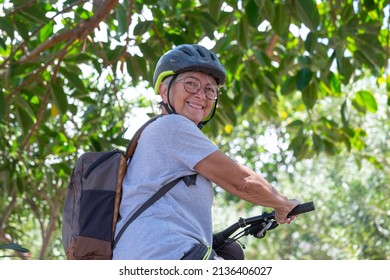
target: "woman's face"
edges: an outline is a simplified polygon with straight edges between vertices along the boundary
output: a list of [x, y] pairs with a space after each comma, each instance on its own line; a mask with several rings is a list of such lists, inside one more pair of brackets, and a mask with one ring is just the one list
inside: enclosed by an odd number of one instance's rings
[[[191, 120], [196, 124], [198, 124], [208, 116], [214, 105], [215, 100], [210, 99], [206, 97], [206, 89], [209, 93], [217, 90], [217, 85], [213, 77], [200, 72], [186, 72], [179, 75], [173, 83], [169, 96], [170, 102], [177, 113], [186, 117]], [[167, 95], [168, 87], [165, 82], [160, 85], [160, 93], [162, 98], [165, 103], [168, 103], [168, 99]], [[196, 88], [200, 84], [200, 89], [195, 93], [191, 93], [186, 89]]]

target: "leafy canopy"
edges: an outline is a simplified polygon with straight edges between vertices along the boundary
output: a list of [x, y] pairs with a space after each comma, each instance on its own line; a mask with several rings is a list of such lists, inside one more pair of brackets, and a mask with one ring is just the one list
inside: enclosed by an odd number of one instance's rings
[[173, 46], [184, 43], [201, 43], [213, 49], [227, 69], [227, 83], [218, 102], [219, 106], [215, 119], [203, 130], [211, 136], [229, 135], [246, 119], [254, 135], [262, 131], [255, 129], [270, 125], [286, 129], [285, 138], [296, 161], [322, 154], [336, 155], [346, 150], [382, 165], [371, 156], [364, 154], [367, 132], [358, 125], [369, 114], [378, 114], [378, 97], [369, 89], [352, 87], [368, 77], [379, 87], [386, 87], [387, 104], [390, 104], [389, 59], [389, 4], [382, 0], [347, 1], [279, 0], [230, 0], [168, 1], [146, 0], [67, 0], [63, 1], [41, 0], [0, 0], [0, 188], [4, 195], [0, 203], [3, 216], [0, 220], [0, 242], [20, 240], [24, 234], [19, 225], [29, 220], [26, 226], [39, 229], [33, 234], [43, 238], [39, 258], [48, 258], [53, 243], [66, 183], [77, 154], [84, 150], [101, 150], [126, 146], [125, 135], [129, 122], [138, 108], [147, 108], [149, 113], [156, 114], [155, 99], [148, 94], [155, 65], [159, 57]]

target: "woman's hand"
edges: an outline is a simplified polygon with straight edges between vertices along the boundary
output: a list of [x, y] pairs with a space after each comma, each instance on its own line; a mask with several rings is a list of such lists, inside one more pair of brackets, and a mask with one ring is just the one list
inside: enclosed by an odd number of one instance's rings
[[281, 208], [276, 208], [275, 211], [275, 219], [279, 224], [283, 224], [287, 223], [290, 224], [292, 220], [293, 220], [298, 216], [293, 216], [287, 217], [287, 216], [291, 211], [294, 208], [301, 203], [296, 199], [288, 199], [286, 204], [285, 207]]

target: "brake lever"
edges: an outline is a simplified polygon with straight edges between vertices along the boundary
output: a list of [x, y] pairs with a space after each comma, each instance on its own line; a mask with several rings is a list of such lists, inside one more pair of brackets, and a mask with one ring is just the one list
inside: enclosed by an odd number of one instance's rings
[[273, 221], [268, 222], [264, 227], [263, 227], [261, 231], [256, 234], [256, 237], [259, 238], [263, 238], [265, 236], [266, 232], [270, 227], [271, 229], [271, 227], [273, 223]]

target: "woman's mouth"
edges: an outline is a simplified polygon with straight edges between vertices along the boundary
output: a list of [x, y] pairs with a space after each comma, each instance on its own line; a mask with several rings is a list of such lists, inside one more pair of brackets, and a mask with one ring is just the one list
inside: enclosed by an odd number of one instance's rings
[[199, 110], [203, 110], [205, 107], [198, 104], [190, 103], [192, 102], [187, 102], [187, 104], [191, 107]]

